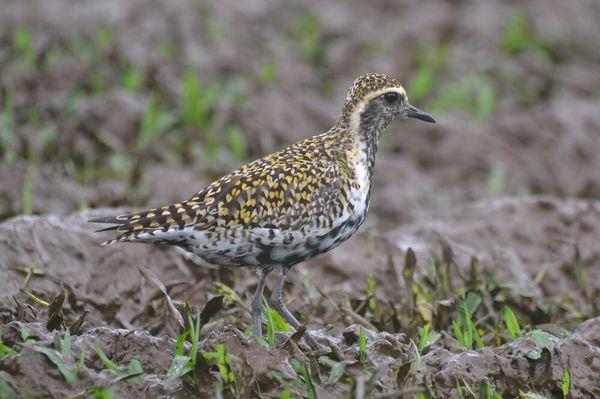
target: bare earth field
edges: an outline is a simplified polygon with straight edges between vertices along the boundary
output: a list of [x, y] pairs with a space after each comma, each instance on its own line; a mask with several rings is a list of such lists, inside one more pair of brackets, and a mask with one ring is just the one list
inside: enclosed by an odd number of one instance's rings
[[[600, 398], [600, 226], [600, 3], [594, 0], [485, 1], [340, 1], [284, 2], [268, 0], [230, 1], [2, 0], [0, 10], [0, 398], [76, 397], [119, 398], [155, 397], [466, 398]], [[314, 352], [272, 312], [265, 318], [270, 331], [262, 342], [250, 338], [249, 300], [258, 280], [254, 270], [209, 269], [175, 249], [129, 244], [104, 247], [88, 219], [185, 199], [231, 168], [332, 126], [352, 79], [364, 72], [384, 72], [403, 80], [411, 102], [435, 116], [438, 125], [396, 121], [382, 137], [369, 216], [355, 237], [337, 249], [291, 269], [285, 302], [324, 348]], [[183, 327], [174, 314], [183, 314]]]

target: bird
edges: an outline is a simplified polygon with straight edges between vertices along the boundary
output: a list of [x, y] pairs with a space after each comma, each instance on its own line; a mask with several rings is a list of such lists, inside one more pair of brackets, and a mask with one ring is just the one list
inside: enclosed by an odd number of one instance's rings
[[406, 91], [398, 80], [384, 74], [370, 73], [357, 77], [348, 92], [339, 115], [331, 129], [244, 165], [213, 182], [185, 201], [143, 211], [89, 220], [94, 223], [108, 223], [114, 225], [97, 231], [114, 231], [117, 235], [102, 244], [129, 242], [178, 246], [216, 266], [256, 268], [259, 272], [258, 283], [251, 301], [251, 314], [253, 334], [262, 337], [263, 292], [269, 275], [274, 269], [279, 272], [268, 304], [296, 330], [304, 328], [283, 302], [283, 290], [289, 270], [295, 265], [335, 248], [353, 235], [363, 222], [370, 204], [375, 159], [381, 135], [391, 121], [412, 118], [436, 124], [432, 116], [409, 103]]

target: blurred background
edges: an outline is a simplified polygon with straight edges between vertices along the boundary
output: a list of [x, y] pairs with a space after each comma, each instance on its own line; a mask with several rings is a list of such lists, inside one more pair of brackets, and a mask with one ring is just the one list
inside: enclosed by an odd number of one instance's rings
[[470, 2], [466, 1], [283, 2], [254, 0], [245, 2], [151, 1], [4, 1], [0, 10], [0, 149], [0, 218], [21, 214], [66, 213], [87, 207], [156, 205], [189, 197], [209, 180], [242, 163], [329, 128], [333, 124], [352, 80], [364, 72], [383, 72], [402, 80], [413, 103], [437, 116], [438, 126], [398, 123], [390, 127], [381, 146], [374, 210], [395, 223], [410, 222], [425, 204], [429, 213], [472, 199], [531, 193], [584, 197], [599, 197], [599, 145], [600, 46], [597, 23], [600, 7], [597, 1]]
[[[201, 269], [172, 249], [126, 245], [103, 249], [86, 219], [184, 200], [230, 169], [332, 127], [354, 77], [371, 72], [387, 73], [403, 82], [412, 103], [437, 118], [437, 125], [409, 121], [392, 123], [380, 143], [370, 215], [352, 242], [292, 270], [287, 304], [303, 322], [341, 339], [340, 331], [357, 323], [381, 334], [388, 332], [418, 341], [417, 330], [426, 323], [442, 333], [443, 348], [451, 348], [451, 321], [457, 318], [454, 304], [470, 288], [483, 304], [471, 317], [484, 320], [479, 326], [486, 345], [512, 344], [502, 320], [502, 307], [512, 306], [523, 326], [554, 322], [570, 329], [599, 314], [600, 270], [600, 50], [600, 3], [596, 0], [461, 1], [439, 0], [310, 1], [76, 0], [0, 0], [0, 222], [0, 270], [6, 278], [0, 284], [0, 314], [3, 323], [48, 321], [49, 316], [39, 305], [20, 289], [49, 302], [61, 291], [67, 295], [61, 314], [66, 327], [87, 316], [76, 332], [89, 331], [88, 339], [103, 341], [108, 356], [120, 356], [117, 328], [178, 336], [160, 292], [135, 270], [140, 264], [154, 271], [179, 305], [185, 299], [200, 309], [214, 295], [226, 295], [225, 307], [204, 331], [206, 349], [226, 339], [231, 350], [240, 344], [228, 326], [246, 329], [250, 318], [243, 306], [256, 284], [254, 272]], [[134, 397], [141, 392], [186, 392], [163, 376], [171, 361], [171, 340], [155, 354], [143, 337], [130, 343], [133, 353], [147, 354], [144, 370], [163, 377], [147, 391], [123, 384], [116, 392]], [[435, 392], [448, 393], [457, 386], [440, 364], [454, 364], [446, 361], [430, 364], [410, 383], [428, 383]], [[71, 395], [74, 388], [49, 388], [48, 375], [31, 373], [16, 359], [10, 369], [23, 372], [19, 383], [0, 373], [12, 385]], [[281, 354], [264, 353], [264, 363], [247, 360], [263, 392], [279, 392], [284, 385], [260, 367], [281, 364]], [[598, 393], [589, 361], [571, 378], [580, 395]], [[496, 382], [495, 389], [513, 397], [532, 382], [526, 370], [514, 380]], [[373, 368], [390, 356], [408, 362], [412, 352], [404, 343], [391, 344], [397, 352], [373, 352]], [[106, 381], [99, 358], [86, 361], [92, 381]], [[391, 377], [378, 387], [397, 390], [408, 381]], [[20, 336], [14, 323], [5, 326], [5, 337]], [[352, 392], [354, 380], [349, 376], [341, 391]], [[408, 247], [416, 251], [417, 267], [407, 257]], [[463, 370], [461, 376], [476, 385], [478, 379]], [[598, 318], [587, 332], [600, 334]], [[554, 375], [564, 375], [559, 361]]]

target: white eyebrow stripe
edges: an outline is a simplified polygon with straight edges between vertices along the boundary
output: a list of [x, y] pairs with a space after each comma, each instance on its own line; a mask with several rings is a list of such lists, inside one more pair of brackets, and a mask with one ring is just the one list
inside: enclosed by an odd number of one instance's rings
[[385, 93], [393, 92], [397, 92], [400, 96], [406, 99], [406, 90], [402, 87], [390, 87], [377, 90], [370, 93], [358, 103], [357, 103], [354, 110], [361, 108], [373, 99]]
[[368, 94], [357, 106], [358, 108], [358, 105], [366, 104], [367, 103], [373, 99], [385, 93], [393, 92], [397, 92], [400, 96], [406, 98], [406, 92], [404, 88], [402, 87], [387, 87], [389, 88], [385, 88], [378, 90], [374, 91]]

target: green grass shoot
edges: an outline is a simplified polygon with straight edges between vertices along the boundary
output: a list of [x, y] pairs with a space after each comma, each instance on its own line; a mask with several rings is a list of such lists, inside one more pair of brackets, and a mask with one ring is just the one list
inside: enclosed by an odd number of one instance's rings
[[106, 368], [118, 374], [122, 373], [121, 372], [121, 371], [118, 365], [117, 365], [108, 358], [103, 350], [96, 344], [94, 344], [94, 348], [98, 356]]
[[226, 347], [222, 344], [216, 344], [217, 361], [217, 365], [222, 379], [225, 384], [231, 383], [235, 383], [235, 375], [230, 365], [230, 357], [226, 353]]
[[270, 59], [263, 65], [260, 71], [259, 78], [262, 84], [266, 86], [272, 85], [275, 80], [277, 76], [277, 66], [274, 60]]
[[306, 391], [306, 396], [310, 399], [316, 399], [316, 394], [315, 390], [310, 371], [310, 367], [305, 362], [301, 363], [293, 359], [292, 363], [292, 367], [297, 374], [301, 376], [301, 379], [303, 383], [303, 386]]
[[371, 276], [367, 276], [366, 280], [367, 288], [368, 306], [370, 311], [375, 315], [377, 311], [377, 299], [375, 295], [375, 291], [376, 283], [375, 279]]
[[141, 379], [141, 374], [143, 374], [143, 369], [139, 360], [135, 359], [131, 360], [128, 365], [126, 371], [122, 370], [118, 365], [108, 358], [102, 349], [96, 344], [94, 344], [94, 348], [97, 354], [106, 368], [112, 371], [117, 374], [120, 380], [125, 380], [129, 382], [135, 381]]
[[570, 392], [570, 384], [571, 378], [570, 371], [566, 369], [565, 370], [562, 377], [562, 382], [561, 386], [564, 399], [568, 397]]
[[3, 155], [4, 159], [8, 164], [12, 164], [17, 161], [18, 157], [16, 146], [16, 137], [14, 131], [15, 126], [13, 97], [11, 92], [7, 89], [4, 99], [3, 107], [0, 107], [0, 146], [3, 150]]
[[490, 170], [487, 183], [488, 189], [488, 194], [490, 198], [496, 198], [502, 195], [505, 190], [507, 177], [506, 173], [503, 169], [498, 167], [495, 167]]
[[327, 381], [328, 385], [333, 385], [340, 380], [340, 378], [345, 374], [346, 368], [344, 362], [337, 362], [333, 360], [326, 356], [320, 356], [318, 360], [320, 365], [326, 366], [330, 368], [330, 373]]
[[131, 93], [135, 93], [139, 92], [143, 82], [143, 76], [142, 72], [138, 69], [132, 66], [126, 68], [122, 75], [121, 82], [123, 88]]
[[238, 126], [232, 125], [227, 128], [226, 135], [229, 150], [236, 161], [242, 161], [247, 159], [247, 145], [245, 137], [242, 133]]
[[412, 77], [409, 85], [408, 92], [411, 93], [411, 101], [417, 102], [425, 97], [429, 93], [433, 92], [438, 73], [443, 69], [447, 62], [449, 54], [449, 47], [444, 45], [432, 46], [420, 49], [417, 55], [417, 61], [418, 65], [416, 71]]
[[27, 168], [27, 172], [23, 182], [22, 193], [21, 210], [21, 214], [25, 215], [29, 215], [33, 213], [32, 200], [32, 194], [34, 182], [33, 169], [31, 165]]
[[67, 358], [71, 358], [73, 354], [72, 349], [72, 342], [71, 338], [70, 331], [67, 329], [64, 334], [64, 336], [60, 342], [60, 350], [63, 357]]
[[496, 102], [496, 91], [491, 79], [487, 74], [481, 73], [473, 73], [457, 79], [447, 81], [441, 84], [436, 96], [429, 102], [428, 107], [432, 112], [450, 109], [462, 109], [477, 117], [483, 121], [489, 120], [495, 110]]
[[61, 354], [56, 351], [42, 346], [34, 345], [33, 348], [36, 351], [46, 356], [59, 370], [67, 382], [73, 382], [77, 380], [77, 378], [75, 374], [69, 367], [65, 362], [65, 360]]
[[19, 26], [15, 32], [15, 35], [13, 39], [13, 46], [17, 53], [20, 57], [22, 61], [25, 65], [30, 67], [34, 66], [36, 58], [36, 53], [35, 44], [27, 27], [23, 26]]
[[200, 129], [207, 129], [210, 119], [210, 114], [219, 96], [220, 91], [218, 85], [214, 84], [205, 86], [201, 84], [197, 77], [195, 72], [189, 71], [183, 77], [181, 85], [181, 96], [182, 120], [185, 125], [191, 126]]
[[143, 113], [137, 138], [137, 149], [141, 151], [146, 149], [151, 145], [154, 140], [171, 128], [176, 121], [175, 116], [161, 109], [156, 95], [151, 95], [147, 105]]
[[10, 386], [7, 382], [1, 379], [0, 380], [0, 398], [7, 399], [17, 399], [18, 397], [16, 393]]
[[20, 354], [2, 342], [2, 330], [0, 327], [0, 361], [9, 356], [16, 356]]
[[[181, 377], [193, 370], [196, 365], [199, 339], [200, 335], [200, 315], [198, 312], [194, 322], [190, 316], [188, 316], [189, 329], [180, 334], [176, 342], [174, 351], [175, 355], [167, 371], [167, 378], [172, 379]], [[191, 342], [191, 348], [190, 350], [186, 355], [184, 346], [187, 339]]]
[[505, 325], [510, 336], [515, 339], [521, 336], [519, 324], [513, 311], [508, 306], [504, 306], [504, 311], [503, 309]]
[[361, 364], [364, 364], [367, 354], [367, 343], [365, 331], [363, 327], [361, 325], [359, 332], [359, 360]]
[[21, 291], [30, 299], [37, 304], [41, 306], [46, 307], [50, 305], [49, 303], [42, 299], [36, 296], [30, 292], [25, 290]]
[[283, 318], [274, 310], [270, 307], [267, 300], [263, 297], [263, 304], [265, 308], [265, 313], [267, 324], [267, 342], [271, 347], [275, 347], [275, 340], [274, 336], [276, 332], [290, 332], [291, 330]]
[[306, 13], [301, 16], [298, 19], [293, 30], [302, 51], [304, 55], [309, 61], [318, 66], [323, 64], [325, 60], [326, 50], [326, 42], [324, 41], [321, 33], [322, 29], [321, 25], [317, 17], [309, 13]]
[[[477, 348], [483, 347], [484, 345], [479, 336], [479, 334], [472, 320], [472, 316], [475, 310], [471, 304], [471, 310], [468, 305], [469, 301], [465, 302], [463, 301], [459, 303], [457, 320], [452, 320], [452, 327], [455, 337], [461, 346], [468, 349], [472, 349], [474, 342]], [[474, 299], [470, 302], [473, 303]]]
[[417, 347], [419, 352], [435, 343], [441, 336], [441, 334], [430, 330], [430, 324], [428, 323], [423, 326], [424, 327], [419, 328], [419, 341]]

